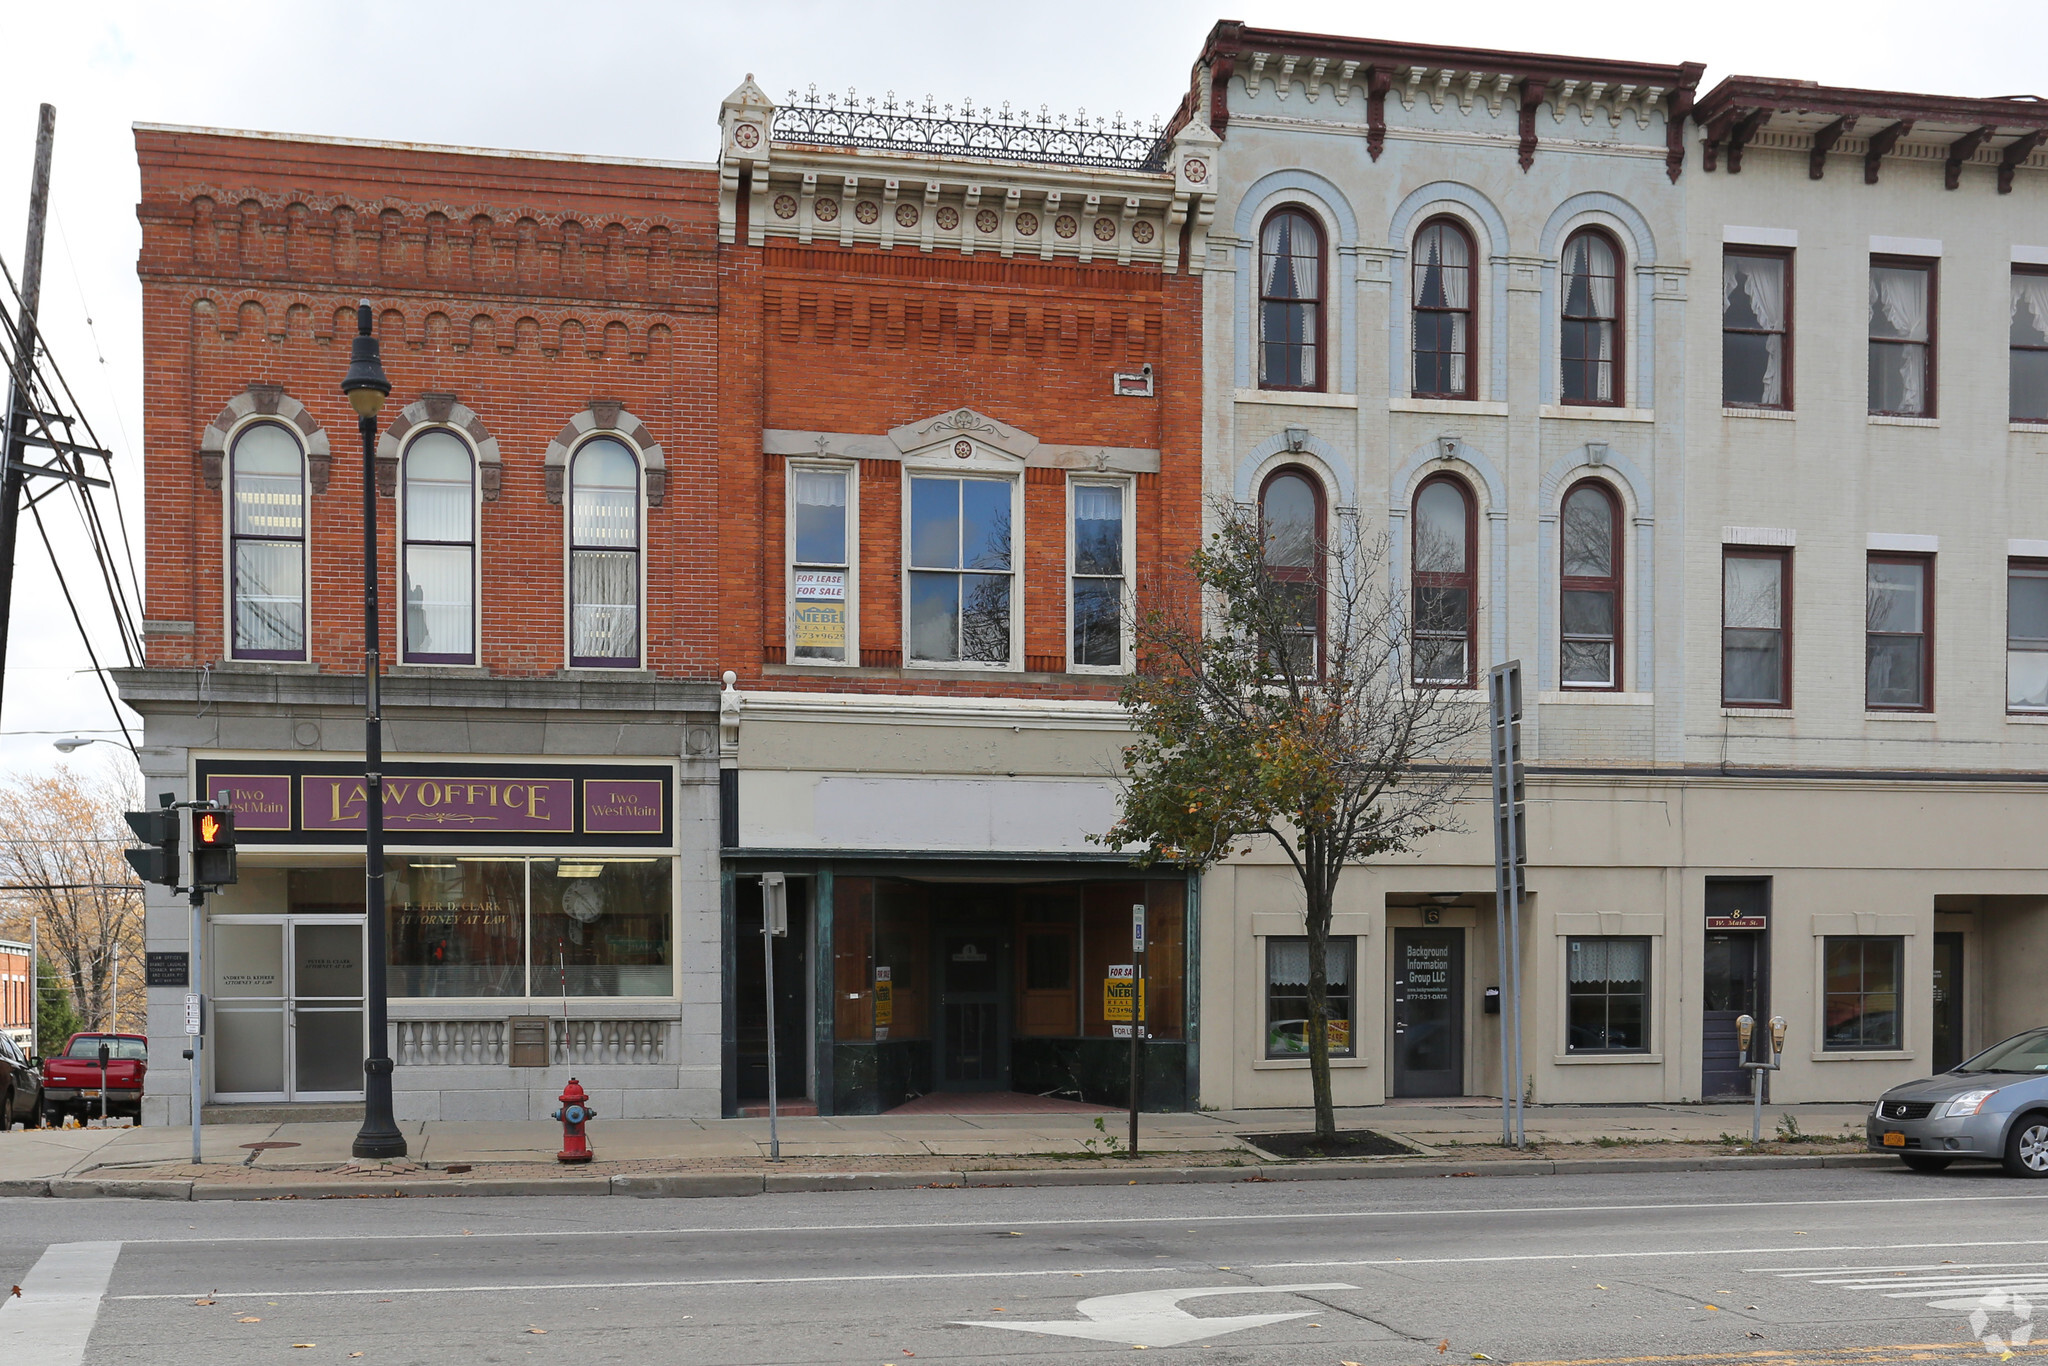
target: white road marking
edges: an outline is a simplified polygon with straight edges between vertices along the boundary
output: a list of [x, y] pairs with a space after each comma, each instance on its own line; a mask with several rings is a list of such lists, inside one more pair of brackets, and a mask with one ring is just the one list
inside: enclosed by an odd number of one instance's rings
[[123, 1243], [117, 1241], [50, 1244], [22, 1283], [20, 1298], [9, 1295], [0, 1304], [0, 1360], [15, 1366], [77, 1366], [81, 1363]]
[[1310, 1316], [1314, 1311], [1199, 1318], [1178, 1307], [1178, 1302], [1188, 1298], [1252, 1294], [1281, 1294], [1358, 1289], [1342, 1283], [1236, 1286], [1154, 1290], [1082, 1299], [1076, 1306], [1084, 1321], [961, 1322], [968, 1326], [1027, 1332], [1137, 1346], [1167, 1347]]
[[[1086, 1227], [1161, 1224], [1224, 1224], [1318, 1220], [1521, 1216], [1554, 1214], [1704, 1211], [1876, 1205], [1954, 1204], [2021, 1201], [2048, 1201], [2048, 1195], [2000, 1195], [1971, 1197], [1873, 1197], [1846, 1199], [1771, 1200], [1649, 1204], [1488, 1207], [1484, 1208], [1329, 1210], [1291, 1212], [936, 1221], [735, 1226], [690, 1226], [639, 1229], [621, 1228], [487, 1230], [459, 1233], [398, 1233], [355, 1236], [382, 1241], [456, 1240], [462, 1238], [535, 1238], [738, 1235], [753, 1236], [789, 1233], [864, 1232]], [[322, 1233], [301, 1235], [207, 1236], [125, 1240], [131, 1246], [301, 1242], [329, 1242], [337, 1235]]]
[[[756, 1286], [1121, 1275], [1206, 1274], [1211, 1267], [1088, 1266], [1030, 1270], [1015, 1270], [882, 1273], [780, 1277], [743, 1277], [631, 1282], [529, 1283], [427, 1287], [215, 1290], [207, 1293], [214, 1298], [382, 1296], [464, 1293], [529, 1293], [538, 1291]], [[1888, 1252], [1976, 1247], [2048, 1247], [2048, 1239], [1800, 1247], [1753, 1247], [1410, 1258], [1360, 1258], [1299, 1262], [1237, 1264], [1234, 1269], [1245, 1271], [1371, 1267], [1408, 1268], [1438, 1265], [1574, 1262], [1767, 1255], [1800, 1252]], [[190, 1290], [174, 1293], [140, 1293], [109, 1297], [124, 1301], [188, 1299], [199, 1295]]]
[[2048, 1297], [2048, 1262], [1963, 1265], [1925, 1265], [1897, 1267], [1831, 1268], [1819, 1272], [1809, 1269], [1759, 1268], [1755, 1270], [1787, 1279], [1804, 1279], [1811, 1284], [1877, 1293], [1884, 1298], [1925, 1301], [1930, 1309], [1969, 1313], [1996, 1297], [2001, 1304], [2031, 1297]]

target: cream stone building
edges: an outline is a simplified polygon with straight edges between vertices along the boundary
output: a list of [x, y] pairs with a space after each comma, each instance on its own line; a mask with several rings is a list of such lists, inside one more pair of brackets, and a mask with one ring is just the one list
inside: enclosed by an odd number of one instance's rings
[[[1338, 39], [1224, 24], [1209, 37], [1184, 114], [1217, 133], [1205, 293], [1205, 475], [1210, 493], [1329, 537], [1350, 520], [1387, 540], [1413, 637], [1413, 677], [1483, 690], [1491, 665], [1523, 661], [1530, 784], [1521, 1090], [1542, 1102], [1677, 1101], [1748, 1092], [1734, 1038], [1740, 1012], [1789, 1021], [1778, 1100], [1860, 1100], [2040, 1020], [2039, 965], [2048, 946], [2048, 845], [2041, 828], [2048, 530], [2044, 455], [2048, 322], [2041, 106], [1730, 81], [1701, 97], [1702, 68]], [[1345, 874], [1336, 925], [1339, 1103], [1502, 1091], [1498, 948], [1488, 810], [1475, 801], [1458, 836]], [[1259, 848], [1203, 879], [1202, 1102], [1225, 1107], [1306, 1103], [1301, 893], [1278, 852]]]

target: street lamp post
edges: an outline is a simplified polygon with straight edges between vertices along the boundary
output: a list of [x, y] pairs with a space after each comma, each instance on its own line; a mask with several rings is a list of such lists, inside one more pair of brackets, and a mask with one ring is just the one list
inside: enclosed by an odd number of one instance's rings
[[366, 998], [369, 1052], [365, 1062], [365, 1115], [351, 1152], [358, 1159], [404, 1158], [408, 1147], [393, 1115], [392, 1064], [388, 1048], [387, 958], [381, 775], [380, 655], [375, 450], [378, 414], [391, 387], [381, 365], [379, 341], [373, 334], [371, 305], [365, 299], [358, 306], [358, 332], [352, 342], [351, 363], [341, 388], [357, 415], [362, 444], [365, 697], [365, 838]]

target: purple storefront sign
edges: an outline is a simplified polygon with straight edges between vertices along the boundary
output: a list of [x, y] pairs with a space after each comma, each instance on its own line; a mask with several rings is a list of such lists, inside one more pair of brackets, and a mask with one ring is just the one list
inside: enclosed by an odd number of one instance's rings
[[660, 834], [663, 830], [663, 780], [584, 779], [583, 783], [584, 797], [584, 831], [590, 834]]
[[[474, 832], [575, 833], [575, 780], [568, 778], [524, 778], [448, 779], [387, 777], [383, 780], [384, 828], [391, 831], [461, 830]], [[302, 829], [309, 831], [364, 830], [366, 798], [363, 778], [351, 775], [321, 775], [302, 778]]]
[[212, 775], [206, 785], [208, 800], [227, 803], [234, 811], [238, 831], [288, 831], [292, 830], [291, 809], [291, 781], [288, 775]]

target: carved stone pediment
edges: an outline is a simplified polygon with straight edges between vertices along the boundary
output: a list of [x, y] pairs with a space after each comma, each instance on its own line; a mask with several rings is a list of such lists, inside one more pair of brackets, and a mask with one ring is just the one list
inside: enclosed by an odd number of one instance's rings
[[1021, 464], [1041, 445], [1038, 438], [970, 408], [963, 407], [896, 428], [888, 434], [891, 441], [907, 460], [914, 457], [933, 458], [948, 452], [964, 462], [978, 456], [1005, 456]]

